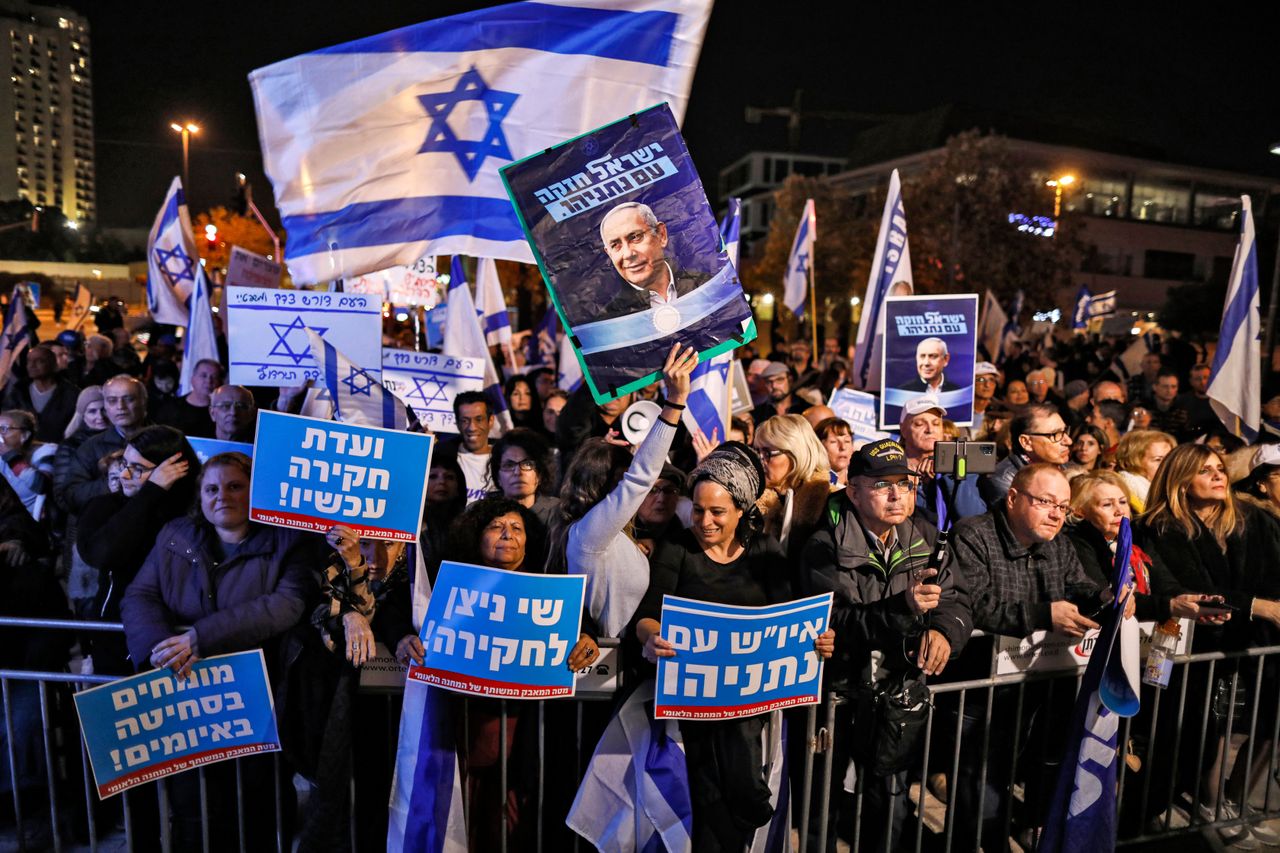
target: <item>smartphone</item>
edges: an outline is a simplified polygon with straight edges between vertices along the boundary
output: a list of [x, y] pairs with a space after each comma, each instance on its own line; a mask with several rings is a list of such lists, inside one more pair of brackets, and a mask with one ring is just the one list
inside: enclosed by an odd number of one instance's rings
[[1215, 616], [1234, 613], [1238, 608], [1223, 601], [1213, 600], [1204, 601], [1198, 602], [1199, 611], [1201, 615], [1210, 616]]
[[936, 473], [963, 476], [993, 472], [998, 462], [995, 442], [950, 442], [938, 441], [934, 448], [934, 469]]

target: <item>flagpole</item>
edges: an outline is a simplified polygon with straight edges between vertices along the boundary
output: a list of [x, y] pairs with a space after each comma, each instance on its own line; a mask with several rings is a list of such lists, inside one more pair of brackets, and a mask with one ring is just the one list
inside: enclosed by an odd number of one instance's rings
[[807, 265], [809, 282], [812, 345], [811, 356], [811, 364], [816, 365], [819, 355], [817, 340], [817, 316], [816, 289], [814, 268], [816, 264], [816, 234], [814, 234], [812, 243], [811, 256]]

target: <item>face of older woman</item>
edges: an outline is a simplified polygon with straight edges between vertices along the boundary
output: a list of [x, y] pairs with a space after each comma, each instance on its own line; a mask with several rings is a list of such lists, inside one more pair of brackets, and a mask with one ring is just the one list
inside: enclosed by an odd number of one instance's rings
[[522, 448], [512, 446], [505, 449], [499, 464], [499, 487], [505, 497], [516, 500], [530, 497], [536, 493], [539, 483], [538, 473], [534, 462]]
[[29, 437], [29, 433], [24, 430], [9, 417], [0, 417], [0, 445], [5, 453], [20, 450]]
[[1130, 518], [1130, 505], [1121, 489], [1109, 483], [1101, 483], [1095, 486], [1088, 502], [1081, 509], [1079, 513], [1082, 519], [1088, 522], [1101, 532], [1108, 541], [1114, 539], [1118, 534], [1122, 518]]
[[1090, 468], [1096, 461], [1101, 450], [1095, 438], [1088, 433], [1082, 433], [1074, 440], [1071, 450], [1071, 457], [1078, 463]]
[[105, 404], [100, 400], [96, 400], [88, 405], [85, 410], [84, 417], [84, 422], [91, 430], [100, 430], [104, 429], [108, 426], [108, 422], [105, 409]]
[[692, 529], [695, 537], [704, 550], [724, 546], [732, 541], [744, 512], [736, 507], [728, 491], [718, 484], [705, 479], [695, 487], [692, 498]]
[[249, 517], [249, 479], [238, 467], [231, 465], [217, 465], [204, 471], [200, 487], [200, 499], [203, 516], [220, 532], [235, 532], [247, 528]]
[[760, 456], [766, 475], [766, 488], [782, 488], [794, 467], [791, 455], [766, 441], [757, 437], [755, 444], [755, 449]]
[[523, 564], [527, 539], [523, 519], [519, 514], [509, 513], [493, 519], [481, 532], [480, 543], [481, 560], [488, 566], [509, 571], [518, 570]]
[[1215, 454], [1209, 457], [1193, 477], [1188, 485], [1186, 494], [1189, 501], [1193, 506], [1201, 506], [1226, 501], [1227, 477], [1221, 458]]
[[853, 450], [853, 439], [851, 435], [846, 433], [842, 434], [832, 430], [822, 442], [827, 452], [830, 467], [837, 472], [842, 472], [846, 471], [850, 462]]
[[1167, 442], [1159, 441], [1151, 444], [1147, 449], [1142, 459], [1142, 472], [1148, 481], [1152, 481], [1161, 463], [1171, 450], [1171, 446]]

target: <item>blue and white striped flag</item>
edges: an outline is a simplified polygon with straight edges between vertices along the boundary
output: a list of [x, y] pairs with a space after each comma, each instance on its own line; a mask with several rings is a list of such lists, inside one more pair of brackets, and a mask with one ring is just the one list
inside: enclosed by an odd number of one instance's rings
[[409, 423], [408, 406], [381, 383], [380, 379], [354, 363], [309, 327], [305, 327], [310, 342], [311, 354], [318, 364], [322, 382], [333, 404], [334, 419], [343, 423], [399, 430], [406, 429]]
[[494, 429], [497, 435], [505, 434], [513, 425], [497, 371], [490, 354], [460, 256], [455, 254], [452, 258], [446, 314], [443, 352], [448, 355], [484, 360], [484, 390], [490, 401], [495, 417]]
[[809, 278], [813, 257], [816, 232], [816, 217], [813, 199], [808, 199], [803, 210], [792, 245], [783, 279], [784, 291], [783, 301], [788, 308], [799, 316], [803, 316], [805, 303], [809, 292]]
[[1072, 330], [1083, 330], [1087, 328], [1090, 315], [1089, 310], [1092, 295], [1087, 286], [1082, 285], [1077, 295], [1072, 316]]
[[175, 176], [149, 235], [147, 251], [148, 264], [147, 291], [148, 307], [154, 322], [184, 326], [188, 321], [188, 299], [195, 286], [195, 276], [199, 261], [184, 193], [180, 179]]
[[857, 336], [851, 380], [855, 387], [867, 391], [878, 391], [880, 385], [881, 351], [884, 333], [884, 300], [887, 296], [911, 295], [914, 287], [900, 177], [896, 168], [891, 175], [866, 291], [862, 301], [862, 313]]
[[32, 328], [32, 312], [15, 287], [8, 309], [0, 345], [0, 390], [6, 387], [11, 377], [14, 364], [18, 362], [26, 348], [31, 344], [33, 335]]
[[701, 433], [707, 440], [719, 443], [726, 441], [729, 423], [731, 398], [730, 373], [734, 353], [730, 351], [698, 363], [691, 375], [691, 382], [686, 408], [682, 414], [682, 420], [691, 434]]
[[1210, 404], [1224, 425], [1236, 435], [1252, 442], [1258, 434], [1261, 416], [1260, 298], [1255, 233], [1250, 196], [1242, 196], [1242, 216], [1241, 233], [1234, 260], [1207, 392]]
[[504, 352], [511, 346], [512, 334], [509, 316], [497, 271], [495, 261], [491, 258], [478, 259], [475, 303], [485, 336], [486, 343], [490, 346], [501, 346]]
[[209, 285], [202, 266], [196, 265], [196, 284], [189, 301], [189, 316], [183, 339], [183, 355], [178, 394], [184, 396], [191, 392], [193, 375], [198, 362], [202, 360], [220, 361], [211, 309]]
[[1112, 316], [1116, 313], [1117, 297], [1117, 291], [1113, 290], [1091, 296], [1087, 311], [1088, 318]]
[[[526, 346], [526, 363], [531, 369], [536, 366], [555, 367], [555, 355], [558, 345], [557, 340], [559, 328], [558, 316], [553, 306], [548, 304], [542, 318], [532, 331]], [[550, 363], [546, 360], [550, 354]]]
[[285, 255], [295, 282], [311, 283], [349, 277], [414, 261], [428, 254], [460, 254], [532, 262], [531, 252], [496, 169], [655, 103], [668, 102], [678, 120], [683, 116], [712, 0], [557, 0], [496, 6], [427, 22], [291, 58], [250, 73], [265, 165], [289, 239]]
[[557, 387], [570, 392], [576, 391], [583, 383], [583, 376], [581, 364], [567, 334], [561, 332], [559, 339], [557, 379]]
[[721, 236], [730, 262], [736, 270], [739, 266], [740, 246], [741, 210], [741, 198], [731, 197], [728, 200], [728, 209], [724, 220], [721, 224]]

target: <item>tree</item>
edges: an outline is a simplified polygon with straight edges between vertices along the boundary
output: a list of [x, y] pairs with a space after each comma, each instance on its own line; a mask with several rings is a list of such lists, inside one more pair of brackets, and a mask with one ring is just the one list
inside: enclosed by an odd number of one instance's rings
[[[237, 246], [263, 256], [274, 254], [275, 249], [268, 234], [256, 218], [239, 215], [220, 205], [198, 215], [193, 223], [194, 236], [199, 256], [204, 260], [208, 269], [226, 269], [229, 264], [232, 246]], [[206, 237], [206, 227], [211, 224], [217, 228], [216, 241], [211, 243]], [[283, 246], [284, 236], [281, 232], [278, 236]]]

